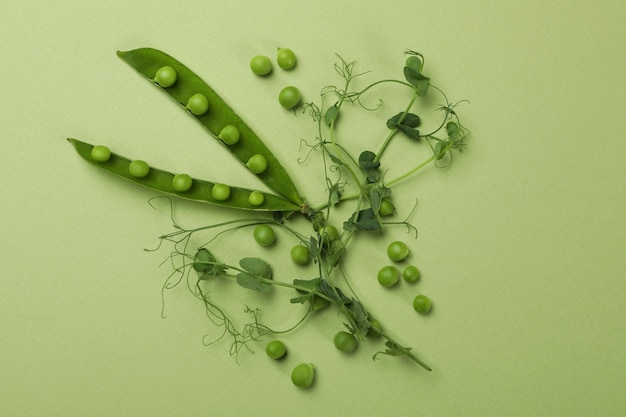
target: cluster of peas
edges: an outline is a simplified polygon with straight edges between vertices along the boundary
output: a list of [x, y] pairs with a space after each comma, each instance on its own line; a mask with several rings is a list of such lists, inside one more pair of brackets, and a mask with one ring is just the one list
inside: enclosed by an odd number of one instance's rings
[[[377, 276], [379, 283], [384, 287], [389, 288], [394, 286], [399, 282], [400, 274], [407, 283], [414, 283], [418, 281], [421, 275], [419, 269], [413, 265], [406, 266], [401, 273], [395, 265], [387, 265], [380, 269]], [[387, 254], [389, 259], [395, 263], [405, 261], [410, 252], [409, 248], [404, 242], [398, 241], [394, 241], [389, 244], [387, 248]], [[429, 313], [432, 307], [432, 301], [427, 295], [419, 294], [413, 299], [413, 307], [418, 313], [423, 314]]]
[[[314, 377], [314, 365], [311, 363], [301, 363], [294, 368], [291, 375], [291, 379], [294, 385], [303, 388], [309, 387], [313, 383]], [[335, 334], [333, 340], [334, 346], [340, 351], [346, 353], [352, 353], [358, 348], [358, 341], [354, 335], [346, 331], [340, 331]], [[273, 245], [276, 239], [275, 233], [271, 226], [265, 224], [256, 226], [253, 232], [253, 236], [256, 242], [260, 245], [266, 247]], [[291, 248], [290, 255], [291, 259], [295, 264], [302, 265], [306, 265], [310, 263], [311, 257], [309, 250], [305, 245], [297, 244]], [[272, 340], [265, 347], [266, 354], [271, 358], [276, 360], [281, 359], [286, 355], [286, 346], [281, 340]], [[339, 238], [338, 230], [333, 226], [330, 225], [325, 227], [319, 232], [325, 240], [331, 241]]]
[[[293, 109], [301, 102], [301, 94], [298, 88], [294, 86], [286, 86], [279, 92], [278, 99], [280, 105], [287, 109]], [[273, 67], [271, 59], [265, 55], [257, 55], [252, 58], [250, 62], [250, 68], [252, 72], [260, 76], [268, 76], [272, 71]], [[297, 61], [294, 51], [288, 48], [278, 48], [276, 58], [279, 67], [285, 70], [290, 70], [295, 67]]]

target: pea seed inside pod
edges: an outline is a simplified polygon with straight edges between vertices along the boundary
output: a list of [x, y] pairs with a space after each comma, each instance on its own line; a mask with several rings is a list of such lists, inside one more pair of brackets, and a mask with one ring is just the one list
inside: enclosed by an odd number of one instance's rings
[[265, 199], [263, 193], [262, 193], [258, 191], [252, 191], [249, 195], [248, 200], [249, 204], [250, 204], [257, 207], [262, 205], [263, 204]]
[[150, 169], [149, 165], [144, 161], [140, 160], [135, 160], [130, 163], [129, 168], [129, 174], [134, 177], [138, 178], [142, 178], [146, 177], [149, 173]]
[[208, 111], [209, 107], [209, 102], [207, 98], [202, 93], [197, 93], [190, 97], [186, 106], [189, 111], [193, 114], [197, 116], [204, 114]]
[[172, 180], [172, 187], [175, 191], [180, 192], [188, 191], [191, 187], [193, 183], [192, 178], [187, 174], [176, 174]]
[[99, 146], [94, 146], [91, 151], [91, 156], [94, 161], [101, 162], [105, 162], [109, 160], [111, 156], [111, 153], [108, 147], [101, 145], [97, 145]]
[[230, 196], [230, 188], [228, 185], [222, 184], [214, 184], [212, 188], [212, 196], [215, 200], [219, 201], [223, 201], [227, 200]]
[[259, 154], [254, 154], [248, 161], [246, 165], [252, 173], [256, 174], [260, 174], [264, 172], [267, 168], [267, 160], [263, 155]]
[[162, 87], [165, 88], [171, 87], [175, 83], [177, 79], [177, 73], [172, 67], [168, 66], [162, 66], [157, 72], [154, 81]]
[[239, 141], [240, 137], [240, 133], [237, 127], [232, 125], [228, 125], [223, 128], [218, 136], [225, 144], [230, 145], [234, 145]]

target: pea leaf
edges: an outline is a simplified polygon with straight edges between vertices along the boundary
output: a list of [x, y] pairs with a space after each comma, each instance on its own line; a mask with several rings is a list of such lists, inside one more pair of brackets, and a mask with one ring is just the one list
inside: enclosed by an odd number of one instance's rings
[[360, 211], [359, 211], [356, 221], [352, 215], [348, 221], [344, 222], [343, 229], [349, 231], [358, 230], [365, 231], [369, 231], [380, 230], [382, 227], [378, 218], [371, 207]]
[[446, 125], [446, 129], [449, 139], [450, 143], [453, 144], [458, 140], [460, 136], [460, 132], [458, 124], [454, 122], [448, 122]]
[[381, 354], [393, 356], [400, 356], [404, 355], [407, 356], [412, 357], [412, 354], [410, 353], [411, 347], [403, 347], [391, 341], [387, 341], [385, 344], [388, 348], [384, 351], [377, 352], [372, 359], [374, 360], [378, 359], [377, 357]]
[[338, 115], [339, 110], [336, 104], [334, 105], [329, 107], [326, 112], [324, 116], [324, 120], [327, 125], [331, 125], [336, 119]]
[[321, 278], [314, 278], [309, 280], [295, 279], [293, 280], [293, 284], [299, 287], [305, 288], [306, 291], [300, 289], [296, 290], [301, 293], [309, 293], [317, 291], [320, 291]]
[[379, 213], [383, 198], [390, 197], [391, 195], [391, 189], [384, 187], [377, 186], [371, 189], [370, 194], [370, 204], [372, 209], [374, 213]]
[[327, 280], [323, 279], [320, 282], [320, 292], [338, 304], [347, 304], [351, 301], [339, 288], [335, 287], [334, 288], [329, 284]]
[[199, 275], [199, 280], [205, 280], [217, 276], [221, 275], [227, 268], [222, 265], [216, 264], [216, 259], [213, 254], [209, 252], [206, 248], [200, 248], [196, 253], [194, 260], [192, 264], [193, 269], [197, 271]]
[[411, 84], [416, 87], [417, 94], [422, 97], [426, 95], [428, 91], [430, 84], [430, 79], [422, 74], [412, 66], [411, 67], [405, 66], [404, 69], [404, 75], [406, 80]]
[[447, 147], [448, 143], [441, 141], [443, 142], [438, 142], [435, 147], [435, 152], [436, 158], [437, 160], [441, 160], [445, 155], [447, 151]]
[[238, 273], [236, 279], [238, 284], [242, 287], [259, 291], [267, 294], [271, 289], [271, 284], [262, 279], [271, 279], [272, 275], [271, 265], [259, 258], [244, 258], [239, 261], [240, 266], [247, 272]]
[[396, 128], [404, 133], [408, 137], [412, 139], [419, 139], [419, 130], [416, 128], [421, 124], [421, 120], [418, 115], [411, 113], [400, 112], [391, 118], [387, 122], [387, 126], [390, 130]]
[[359, 157], [359, 165], [365, 172], [367, 176], [368, 181], [373, 183], [378, 181], [380, 178], [380, 170], [379, 172], [380, 162], [375, 160], [376, 156], [373, 152], [369, 151], [363, 151]]

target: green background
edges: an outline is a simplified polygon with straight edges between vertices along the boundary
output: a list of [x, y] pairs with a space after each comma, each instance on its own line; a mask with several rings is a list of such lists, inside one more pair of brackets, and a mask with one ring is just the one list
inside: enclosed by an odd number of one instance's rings
[[[626, 310], [624, 306], [626, 259], [626, 174], [624, 134], [626, 7], [623, 1], [376, 1], [180, 1], [25, 1], [3, 4], [0, 16], [0, 173], [2, 181], [0, 312], [0, 416], [237, 416], [320, 415], [527, 416], [626, 416]], [[182, 286], [165, 294], [165, 319], [161, 319], [161, 289], [169, 267], [158, 267], [168, 252], [144, 253], [172, 228], [166, 203], [153, 210], [147, 201], [156, 194], [97, 171], [77, 158], [65, 137], [106, 144], [125, 156], [143, 158], [164, 169], [183, 170], [200, 177], [254, 185], [244, 171], [204, 136], [204, 131], [117, 58], [115, 52], [149, 45], [174, 55], [202, 76], [241, 114], [292, 172], [302, 192], [313, 199], [323, 198], [323, 184], [315, 179], [316, 157], [300, 167], [300, 140], [315, 137], [314, 125], [303, 115], [294, 116], [278, 107], [275, 94], [285, 84], [299, 85], [306, 99], [315, 101], [322, 86], [339, 82], [332, 68], [337, 52], [368, 73], [361, 82], [400, 76], [405, 48], [422, 51], [426, 58], [426, 72], [454, 100], [469, 99], [459, 110], [472, 135], [467, 148], [447, 171], [429, 168], [394, 191], [405, 215], [417, 197], [419, 204], [411, 222], [420, 230], [416, 241], [398, 227], [379, 239], [354, 241], [348, 266], [355, 288], [394, 333], [434, 367], [432, 374], [395, 357], [372, 362], [373, 345], [362, 346], [354, 357], [344, 358], [328, 344], [341, 322], [329, 311], [284, 338], [292, 351], [287, 361], [274, 364], [260, 352], [230, 358], [227, 340], [206, 348], [201, 338], [212, 330], [198, 302]], [[393, 238], [408, 241], [424, 278], [417, 284], [384, 291], [372, 275], [384, 262], [383, 245]], [[386, 103], [382, 113], [360, 114], [345, 132], [346, 140], [372, 140], [373, 148], [384, 133], [385, 112], [395, 112], [403, 101], [380, 89]], [[249, 73], [248, 60], [255, 54], [272, 55], [278, 45], [293, 48], [300, 60], [297, 69], [262, 80]], [[223, 241], [223, 253], [236, 250], [272, 259], [276, 271], [290, 275], [287, 238], [270, 250], [256, 248], [244, 232]], [[231, 212], [178, 202], [174, 212], [188, 228], [231, 218]], [[297, 390], [289, 380], [290, 368], [301, 360], [317, 364], [318, 382], [312, 390]], [[279, 290], [263, 310], [276, 324], [291, 323], [298, 311]], [[428, 293], [436, 305], [430, 317], [417, 316], [409, 304], [416, 292]], [[227, 286], [222, 299], [237, 305], [261, 300]], [[389, 168], [412, 164], [400, 144], [390, 152]]]

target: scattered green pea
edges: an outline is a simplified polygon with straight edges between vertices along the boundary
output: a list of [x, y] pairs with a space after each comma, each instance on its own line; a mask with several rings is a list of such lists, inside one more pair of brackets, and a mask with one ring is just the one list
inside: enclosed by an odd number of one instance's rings
[[340, 351], [345, 353], [349, 353], [353, 352], [357, 349], [358, 345], [358, 341], [354, 335], [348, 332], [344, 331], [340, 331], [335, 334], [333, 341], [336, 348]]
[[312, 385], [315, 376], [314, 367], [313, 363], [302, 363], [293, 368], [291, 375], [291, 379], [293, 384], [298, 387], [302, 388], [306, 388]]
[[279, 102], [281, 106], [287, 109], [291, 109], [295, 107], [300, 103], [301, 97], [301, 93], [296, 87], [292, 86], [287, 86], [280, 91], [278, 98]]
[[146, 177], [149, 173], [150, 169], [149, 165], [143, 160], [133, 160], [129, 165], [129, 174], [134, 177], [138, 178], [142, 178]]
[[310, 263], [311, 258], [309, 249], [303, 245], [297, 244], [291, 248], [290, 255], [293, 262], [299, 265], [306, 265]]
[[388, 288], [394, 286], [398, 282], [399, 278], [399, 272], [396, 267], [389, 265], [380, 269], [377, 275], [378, 280], [381, 286]]
[[286, 353], [286, 346], [282, 341], [278, 340], [273, 340], [266, 344], [265, 350], [266, 354], [271, 358], [276, 360], [284, 357]]
[[94, 161], [101, 162], [105, 162], [109, 160], [111, 156], [111, 152], [109, 148], [105, 146], [101, 145], [97, 145], [92, 148], [91, 152], [91, 156]]
[[402, 275], [405, 281], [409, 283], [413, 283], [420, 279], [420, 272], [418, 268], [412, 265], [409, 265], [403, 270]]
[[187, 174], [176, 174], [172, 179], [172, 187], [175, 191], [180, 192], [188, 191], [191, 187], [193, 183], [192, 178]]
[[272, 70], [272, 64], [270, 58], [266, 56], [262, 55], [257, 55], [252, 58], [250, 62], [250, 68], [252, 72], [258, 75], [265, 75], [269, 74]]
[[259, 154], [255, 154], [248, 160], [246, 164], [250, 171], [255, 174], [260, 174], [264, 172], [267, 168], [268, 164], [266, 159], [263, 155]]
[[413, 307], [417, 312], [421, 314], [425, 314], [429, 313], [432, 307], [432, 302], [430, 298], [424, 295], [421, 294], [416, 296], [413, 302]]
[[239, 141], [240, 137], [240, 133], [237, 127], [232, 125], [228, 125], [223, 128], [218, 136], [225, 144], [230, 145], [234, 145]]
[[256, 207], [260, 206], [264, 203], [265, 199], [264, 194], [258, 191], [253, 191], [249, 194], [248, 198], [248, 201], [251, 205]]
[[286, 48], [279, 48], [277, 52], [277, 62], [280, 67], [287, 70], [293, 68], [296, 64], [296, 58], [295, 54], [292, 49]]
[[256, 242], [260, 245], [266, 247], [272, 245], [275, 241], [275, 234], [273, 229], [269, 225], [263, 224], [255, 227], [253, 232], [253, 236]]
[[168, 66], [162, 66], [157, 72], [154, 81], [162, 87], [165, 88], [171, 87], [175, 83], [177, 79], [177, 73], [172, 67]]
[[227, 200], [230, 196], [230, 188], [228, 185], [222, 184], [214, 184], [211, 192], [214, 199], [219, 201], [223, 201]]
[[189, 98], [187, 105], [187, 109], [193, 114], [197, 116], [204, 114], [208, 111], [209, 107], [209, 102], [206, 96], [200, 93], [197, 93]]
[[339, 239], [339, 233], [336, 227], [335, 227], [331, 225], [327, 225], [327, 226], [322, 227], [319, 232], [321, 237], [324, 244], [328, 244], [333, 241]]
[[399, 262], [405, 259], [409, 255], [409, 250], [407, 246], [404, 242], [398, 241], [394, 241], [388, 245], [387, 252], [389, 259], [395, 262]]

